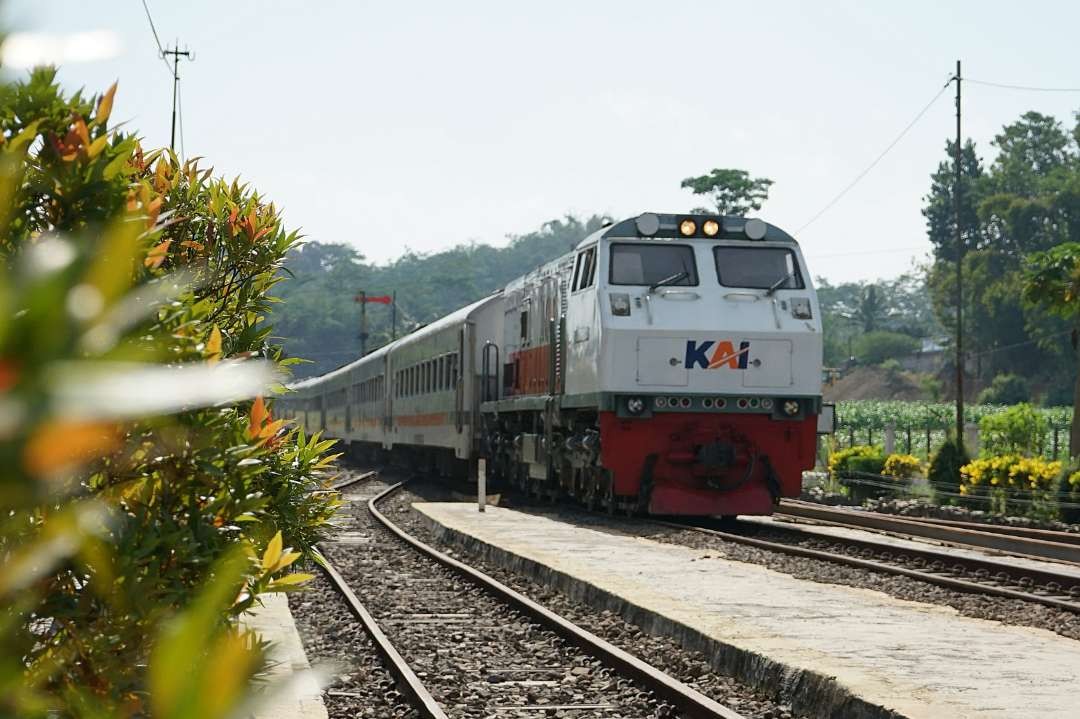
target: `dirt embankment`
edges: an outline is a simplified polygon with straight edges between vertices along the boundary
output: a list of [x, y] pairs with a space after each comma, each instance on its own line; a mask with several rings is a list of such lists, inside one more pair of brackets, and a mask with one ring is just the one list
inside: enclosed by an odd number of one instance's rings
[[870, 399], [891, 400], [925, 400], [931, 398], [915, 377], [906, 372], [885, 370], [878, 367], [858, 367], [840, 379], [831, 384], [826, 384], [823, 389], [824, 401], [829, 402]]

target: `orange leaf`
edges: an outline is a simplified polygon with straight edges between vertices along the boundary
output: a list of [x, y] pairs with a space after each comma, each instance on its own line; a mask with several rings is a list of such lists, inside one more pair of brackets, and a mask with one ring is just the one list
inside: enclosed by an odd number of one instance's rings
[[285, 423], [285, 419], [269, 422], [260, 429], [258, 436], [264, 439], [270, 438], [276, 435], [281, 428]]
[[93, 421], [54, 420], [39, 427], [29, 439], [23, 451], [23, 464], [28, 472], [37, 476], [44, 476], [65, 468], [84, 463], [109, 452], [119, 445], [121, 436], [118, 425], [112, 423]]
[[157, 220], [163, 202], [163, 198], [159, 196], [152, 200], [147, 208], [148, 217], [147, 220], [147, 227], [149, 228], [153, 227]]
[[166, 257], [172, 240], [165, 240], [150, 250], [144, 262], [144, 266], [157, 269], [162, 264]]
[[99, 100], [95, 117], [95, 121], [99, 124], [104, 124], [110, 116], [113, 105], [114, 98], [117, 87], [117, 82], [114, 82], [110, 88], [105, 92]]
[[248, 435], [250, 438], [255, 439], [259, 437], [263, 424], [271, 417], [266, 408], [265, 403], [262, 397], [258, 396], [253, 403], [251, 408]]
[[73, 130], [77, 136], [82, 145], [86, 146], [90, 144], [89, 132], [86, 124], [82, 117], [77, 117], [74, 124]]

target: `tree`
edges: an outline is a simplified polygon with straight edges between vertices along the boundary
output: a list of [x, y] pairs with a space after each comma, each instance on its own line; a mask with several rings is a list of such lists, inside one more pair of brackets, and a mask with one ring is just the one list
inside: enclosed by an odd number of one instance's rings
[[[694, 195], [704, 195], [714, 204], [716, 214], [725, 215], [744, 216], [750, 212], [759, 210], [768, 196], [769, 188], [774, 182], [764, 177], [753, 178], [744, 170], [714, 168], [709, 174], [684, 179], [680, 186], [691, 190]], [[708, 213], [715, 210], [698, 208], [693, 212]]]
[[[931, 188], [929, 194], [923, 198], [925, 203], [922, 213], [926, 219], [928, 240], [933, 244], [935, 259], [955, 261], [956, 256], [954, 190], [956, 181], [955, 141], [946, 141], [946, 158], [931, 176]], [[982, 228], [978, 215], [978, 207], [982, 196], [985, 176], [973, 142], [969, 139], [962, 147], [961, 158], [961, 204], [960, 213], [961, 231], [966, 251], [978, 248], [981, 244]]]
[[855, 346], [855, 353], [860, 362], [866, 364], [880, 364], [888, 360], [906, 357], [914, 353], [919, 347], [919, 341], [907, 335], [885, 331], [875, 331], [864, 334], [860, 337]]
[[1066, 168], [1075, 158], [1075, 153], [1070, 146], [1070, 137], [1055, 118], [1029, 110], [1016, 122], [1005, 126], [1000, 134], [995, 136], [993, 143], [1000, 150], [992, 166], [991, 183], [994, 192], [1023, 196], [1034, 196], [1040, 193], [1048, 183], [1053, 183], [1056, 173]]
[[[1073, 323], [1071, 342], [1074, 353], [1080, 354], [1080, 243], [1071, 242], [1062, 244], [1050, 250], [1031, 256], [1025, 277], [1024, 298], [1029, 302]], [[1080, 453], [1080, 371], [1075, 378], [1073, 415], [1070, 439], [1070, 456], [1077, 457]]]

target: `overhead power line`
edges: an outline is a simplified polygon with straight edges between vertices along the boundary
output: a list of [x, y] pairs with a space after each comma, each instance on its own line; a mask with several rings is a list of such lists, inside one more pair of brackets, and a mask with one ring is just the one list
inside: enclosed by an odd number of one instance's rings
[[952, 77], [931, 99], [871, 163], [834, 197], [805, 223], [796, 230], [796, 235], [800, 233], [833, 207], [852, 189], [877, 166], [880, 162], [918, 122], [942, 95], [952, 82]]
[[865, 255], [874, 255], [896, 253], [917, 251], [926, 249], [925, 247], [917, 246], [911, 246], [909, 247], [885, 248], [870, 250], [839, 253], [819, 254], [811, 252], [805, 252], [806, 255], [815, 259], [821, 259]]
[[980, 80], [967, 78], [965, 76], [964, 81], [973, 84], [1005, 89], [1033, 92], [1074, 93], [1080, 92], [1080, 88], [1052, 87], [1043, 87], [1000, 83]]
[[161, 43], [146, 0], [142, 0], [142, 4], [144, 8], [153, 36], [156, 45], [158, 49], [158, 56], [162, 61], [166, 69], [172, 74], [172, 71], [165, 57], [165, 51]]

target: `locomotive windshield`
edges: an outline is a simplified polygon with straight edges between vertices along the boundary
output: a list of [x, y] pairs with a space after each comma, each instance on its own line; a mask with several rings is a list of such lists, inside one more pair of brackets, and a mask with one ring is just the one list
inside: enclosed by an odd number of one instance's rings
[[610, 285], [640, 285], [651, 286], [662, 282], [666, 285], [679, 286], [698, 286], [698, 279], [693, 249], [686, 245], [619, 243], [611, 246]]
[[718, 246], [713, 248], [718, 278], [721, 285], [729, 287], [760, 289], [802, 289], [805, 285], [794, 253], [789, 249], [781, 247], [752, 247]]

